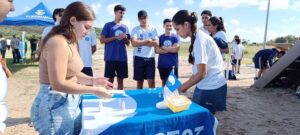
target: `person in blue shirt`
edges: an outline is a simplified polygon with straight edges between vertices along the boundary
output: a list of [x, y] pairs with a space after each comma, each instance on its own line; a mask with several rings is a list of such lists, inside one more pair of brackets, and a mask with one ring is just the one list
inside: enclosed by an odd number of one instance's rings
[[278, 58], [285, 52], [278, 50], [280, 49], [274, 48], [270, 49], [264, 49], [257, 52], [254, 57], [253, 60], [256, 69], [259, 69], [257, 78], [254, 79], [257, 79], [259, 78], [265, 73], [266, 69], [267, 69], [273, 65], [275, 57], [279, 57]]
[[179, 44], [179, 37], [175, 34], [171, 33], [172, 29], [172, 21], [169, 19], [165, 19], [163, 23], [164, 23], [163, 28], [164, 26], [165, 31], [166, 32], [159, 37], [159, 47], [156, 47], [156, 48], [155, 52], [159, 54], [158, 61], [158, 68], [161, 80], [162, 80], [162, 85], [163, 87], [166, 83], [168, 77], [173, 68], [174, 68], [174, 72], [177, 77], [178, 77], [178, 51], [180, 47]]
[[129, 41], [130, 37], [129, 33], [128, 28], [125, 24], [122, 23], [123, 18], [125, 14], [126, 8], [122, 5], [117, 5], [114, 7], [115, 19], [115, 20], [111, 22], [106, 23], [103, 28], [100, 39], [101, 43], [105, 43], [104, 59], [105, 63], [105, 71], [104, 76], [108, 78], [111, 83], [115, 82], [114, 81], [114, 77], [117, 76], [118, 89], [121, 90], [124, 88], [123, 83], [124, 78], [128, 78], [128, 71], [127, 56], [126, 45], [129, 45]]

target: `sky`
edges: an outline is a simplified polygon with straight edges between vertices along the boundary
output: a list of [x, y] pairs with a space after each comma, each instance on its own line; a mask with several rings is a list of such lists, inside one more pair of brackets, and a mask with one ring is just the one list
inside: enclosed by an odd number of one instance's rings
[[[114, 17], [113, 7], [117, 4], [123, 4], [126, 8], [126, 13], [124, 18], [124, 22], [129, 28], [129, 32], [134, 27], [138, 25], [137, 12], [142, 9], [148, 11], [149, 21], [150, 24], [157, 29], [159, 35], [163, 34], [164, 31], [162, 22], [166, 18], [171, 18], [178, 10], [185, 9], [198, 13], [198, 26], [202, 26], [202, 24], [200, 15], [202, 11], [206, 9], [211, 10], [214, 16], [218, 16], [223, 18], [227, 32], [227, 36], [230, 42], [232, 40], [234, 35], [238, 35], [243, 39], [251, 40], [249, 41], [261, 43], [264, 39], [265, 24], [266, 22], [267, 0], [84, 0], [83, 2], [91, 6], [96, 14], [97, 19], [94, 24], [95, 27], [103, 27], [106, 22], [113, 21]], [[280, 36], [293, 35], [300, 37], [300, 0], [271, 0], [270, 7], [268, 33], [267, 40], [270, 40]], [[19, 0], [14, 0], [16, 10], [7, 16], [17, 16], [37, 5], [41, 0]], [[42, 2], [52, 11], [56, 8], [62, 7], [64, 8], [75, 0], [42, 0]]]

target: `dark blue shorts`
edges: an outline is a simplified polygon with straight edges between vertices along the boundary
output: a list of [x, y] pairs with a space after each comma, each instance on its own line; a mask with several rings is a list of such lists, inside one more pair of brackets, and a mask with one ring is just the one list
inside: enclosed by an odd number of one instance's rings
[[105, 71], [104, 76], [108, 78], [114, 78], [116, 76], [119, 78], [123, 79], [128, 77], [128, 66], [127, 61], [106, 61], [105, 64]]
[[154, 80], [155, 76], [155, 58], [144, 58], [136, 56], [134, 56], [134, 80], [139, 81], [143, 81], [145, 79], [150, 79]]
[[[231, 63], [232, 65], [236, 65], [237, 63], [237, 59], [233, 59]], [[238, 60], [238, 65], [241, 65], [241, 60]]]
[[207, 90], [199, 89], [196, 87], [194, 92], [193, 99], [192, 98], [193, 102], [194, 102], [202, 106], [210, 111], [211, 113], [215, 114], [216, 111], [221, 111], [226, 110], [226, 105], [227, 87], [227, 83], [219, 88], [212, 90]]
[[91, 67], [84, 67], [81, 72], [89, 76], [93, 76], [93, 71]]
[[[167, 79], [170, 74], [170, 72], [171, 72], [173, 68], [158, 68], [160, 76], [161, 79], [164, 80], [162, 79]], [[174, 68], [174, 73], [177, 78], [178, 78], [178, 68]]]
[[268, 68], [268, 64], [267, 60], [261, 59], [261, 64], [259, 64], [259, 58], [253, 58], [253, 61], [255, 65], [256, 70], [257, 69], [264, 69]]

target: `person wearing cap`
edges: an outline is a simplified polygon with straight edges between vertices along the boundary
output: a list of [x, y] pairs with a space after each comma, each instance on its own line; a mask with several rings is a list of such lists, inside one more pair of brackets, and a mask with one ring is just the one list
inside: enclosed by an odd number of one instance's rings
[[138, 20], [140, 25], [133, 28], [132, 33], [131, 43], [134, 48], [134, 73], [133, 77], [137, 82], [137, 89], [142, 89], [143, 85], [144, 79], [147, 79], [149, 88], [154, 88], [155, 86], [155, 47], [159, 46], [157, 30], [149, 25], [148, 22], [148, 16], [146, 10], [142, 10], [138, 12]]
[[169, 19], [165, 19], [163, 22], [163, 26], [165, 30], [165, 33], [160, 36], [159, 37], [159, 47], [156, 47], [155, 51], [159, 54], [158, 61], [158, 66], [157, 66], [159, 71], [160, 77], [162, 81], [162, 86], [164, 86], [165, 85], [169, 75], [170, 75], [170, 73], [173, 69], [174, 67], [174, 73], [177, 78], [178, 76], [178, 53], [180, 46], [179, 47], [179, 42], [180, 40], [178, 35], [170, 32], [173, 30], [172, 21]]
[[61, 18], [64, 10], [64, 8], [56, 8], [53, 12], [53, 13], [52, 17], [55, 22], [54, 26], [50, 26], [47, 27], [43, 30], [41, 38], [43, 39], [52, 29], [53, 27], [59, 24]]
[[[3, 101], [6, 94], [7, 88], [7, 79], [11, 74], [8, 68], [7, 69], [6, 60], [4, 57], [3, 59], [1, 54], [0, 56], [0, 106], [2, 109], [3, 107], [5, 111], [7, 111], [6, 109], [5, 102], [2, 102], [2, 99]], [[13, 4], [13, 0], [0, 0], [0, 22], [2, 22], [5, 17], [6, 17], [8, 13], [14, 11], [15, 9]], [[4, 130], [6, 126], [4, 123], [4, 122], [6, 118], [4, 114], [6, 113], [3, 111], [1, 111], [0, 114], [0, 116], [4, 116], [4, 119], [1, 119], [0, 124], [0, 135], [2, 135], [4, 134]]]
[[273, 48], [269, 49], [264, 49], [257, 52], [254, 57], [253, 60], [256, 69], [259, 69], [256, 79], [260, 78], [265, 72], [266, 70], [274, 64], [274, 61], [275, 57], [280, 58], [284, 52], [285, 51], [280, 51], [280, 49], [276, 48]]
[[114, 21], [105, 24], [101, 33], [100, 42], [105, 44], [104, 58], [105, 64], [105, 71], [104, 76], [108, 78], [111, 83], [115, 82], [114, 81], [114, 77], [116, 76], [117, 77], [118, 89], [121, 90], [124, 88], [123, 84], [123, 80], [128, 77], [128, 71], [127, 56], [126, 45], [129, 45], [129, 41], [130, 37], [128, 28], [122, 21], [125, 14], [126, 8], [122, 5], [116, 5], [114, 8], [115, 17]]
[[211, 34], [208, 30], [208, 22], [209, 20], [212, 16], [212, 14], [210, 10], [203, 10], [201, 13], [201, 18], [203, 26], [199, 28], [201, 29], [199, 30], [201, 30], [205, 33], [209, 35]]

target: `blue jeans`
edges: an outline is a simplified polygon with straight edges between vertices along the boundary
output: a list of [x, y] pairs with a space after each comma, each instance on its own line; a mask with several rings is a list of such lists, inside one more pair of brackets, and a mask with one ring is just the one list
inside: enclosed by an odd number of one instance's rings
[[79, 95], [73, 95], [59, 92], [52, 90], [49, 85], [41, 84], [39, 92], [33, 103], [31, 110], [31, 119], [34, 125], [34, 128], [42, 135], [71, 135], [80, 133], [81, 125], [81, 112], [79, 108], [80, 99]]

